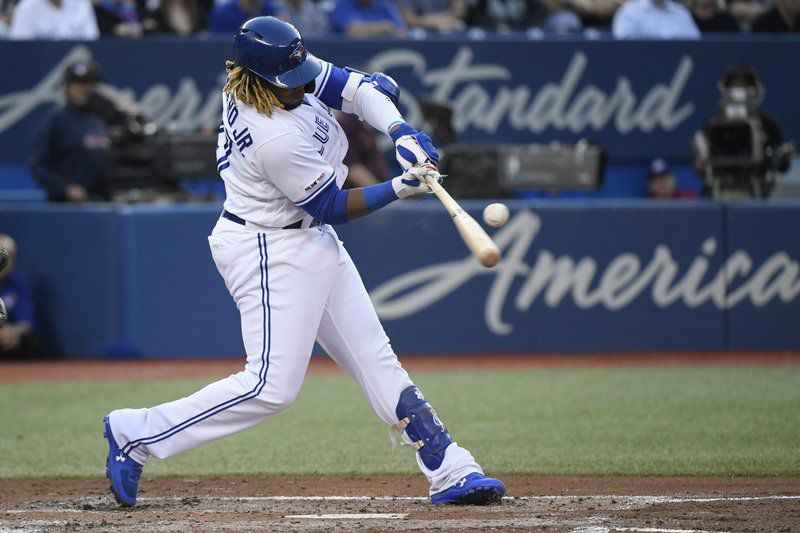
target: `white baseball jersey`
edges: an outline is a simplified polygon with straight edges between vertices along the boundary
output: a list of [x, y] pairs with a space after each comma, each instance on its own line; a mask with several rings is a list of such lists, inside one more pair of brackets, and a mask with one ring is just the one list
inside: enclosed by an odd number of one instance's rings
[[342, 162], [349, 148], [346, 136], [328, 107], [311, 94], [306, 94], [301, 105], [291, 111], [276, 109], [271, 117], [261, 114], [253, 107], [240, 103], [235, 105], [226, 93], [223, 97], [223, 120], [220, 129], [217, 153], [220, 175], [225, 183], [227, 198], [224, 205], [225, 209], [251, 223], [266, 227], [281, 228], [304, 218], [306, 214], [301, 207], [333, 180], [341, 187], [346, 178], [348, 169]]
[[322, 60], [323, 68], [316, 80], [316, 88], [313, 94], [306, 94], [302, 104], [293, 110], [275, 109], [271, 118], [259, 113], [255, 108], [241, 103], [234, 104], [227, 94], [223, 94], [223, 118], [219, 131], [217, 154], [218, 169], [226, 187], [225, 209], [252, 224], [269, 228], [281, 228], [303, 219], [312, 220], [302, 208], [334, 180], [340, 189], [346, 178], [348, 169], [342, 162], [347, 152], [349, 142], [328, 106], [322, 100], [333, 103], [346, 112], [354, 113], [384, 133], [392, 122], [403, 118], [385, 96], [362, 84], [363, 75], [357, 72], [349, 73]]

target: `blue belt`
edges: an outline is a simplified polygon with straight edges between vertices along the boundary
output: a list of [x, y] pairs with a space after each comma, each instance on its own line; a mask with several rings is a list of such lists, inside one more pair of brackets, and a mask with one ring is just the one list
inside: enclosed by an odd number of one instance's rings
[[[240, 217], [224, 209], [221, 216], [226, 219], [243, 226], [246, 225], [246, 221]], [[303, 220], [302, 219], [283, 227], [282, 229], [301, 229]], [[314, 219], [311, 223], [309, 227], [314, 227], [320, 225], [320, 221]]]

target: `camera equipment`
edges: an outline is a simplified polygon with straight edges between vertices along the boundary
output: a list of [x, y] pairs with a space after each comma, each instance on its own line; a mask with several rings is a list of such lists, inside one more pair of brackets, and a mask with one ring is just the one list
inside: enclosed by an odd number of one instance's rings
[[747, 64], [737, 64], [725, 70], [718, 84], [721, 97], [719, 112], [709, 119], [704, 130], [696, 133], [693, 142], [696, 164], [703, 168], [706, 179], [706, 185], [713, 197], [723, 199], [734, 199], [769, 196], [775, 183], [775, 172], [788, 169], [793, 151], [791, 144], [776, 145], [764, 124], [768, 119], [761, 111], [760, 107], [766, 90], [757, 71]]
[[511, 193], [532, 190], [563, 191], [568, 190], [596, 190], [602, 185], [605, 165], [605, 153], [599, 145], [581, 140], [574, 144], [528, 145], [490, 145], [454, 144], [445, 148], [440, 167], [441, 173], [449, 175], [448, 189], [454, 197], [472, 198], [502, 197]]

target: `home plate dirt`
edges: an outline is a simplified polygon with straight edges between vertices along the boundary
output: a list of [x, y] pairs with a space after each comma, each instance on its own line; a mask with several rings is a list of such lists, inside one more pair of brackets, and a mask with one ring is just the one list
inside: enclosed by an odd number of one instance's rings
[[332, 528], [356, 530], [429, 530], [460, 531], [471, 529], [597, 533], [624, 531], [663, 533], [781, 531], [800, 533], [800, 478], [560, 477], [504, 476], [511, 496], [500, 504], [483, 507], [429, 505], [425, 496], [425, 485], [418, 475], [363, 478], [339, 477], [190, 478], [143, 478], [140, 504], [134, 508], [120, 508], [108, 494], [105, 479], [0, 481], [0, 531], [135, 531], [140, 532], [205, 531], [252, 531], [258, 529], [309, 531]]

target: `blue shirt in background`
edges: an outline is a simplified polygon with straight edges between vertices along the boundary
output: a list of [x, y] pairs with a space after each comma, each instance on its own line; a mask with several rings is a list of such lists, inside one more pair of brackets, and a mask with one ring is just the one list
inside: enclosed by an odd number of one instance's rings
[[213, 9], [209, 16], [208, 23], [209, 31], [213, 33], [226, 33], [232, 35], [236, 32], [243, 23], [252, 18], [258, 16], [267, 16], [276, 14], [276, 9], [271, 2], [264, 2], [259, 13], [254, 14], [242, 10], [237, 0], [228, 0], [228, 1], [218, 5]]
[[34, 327], [34, 307], [28, 286], [23, 277], [17, 273], [12, 273], [4, 280], [0, 280], [0, 295], [6, 306], [8, 313], [8, 323], [13, 324], [24, 321]]
[[357, 23], [386, 22], [391, 22], [397, 29], [401, 30], [405, 28], [404, 22], [400, 13], [396, 5], [388, 0], [373, 0], [370, 5], [365, 5], [358, 0], [338, 0], [330, 17], [332, 30], [341, 33], [345, 33], [350, 25]]

